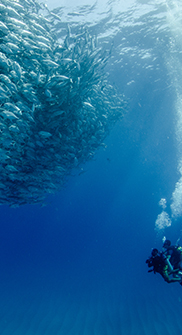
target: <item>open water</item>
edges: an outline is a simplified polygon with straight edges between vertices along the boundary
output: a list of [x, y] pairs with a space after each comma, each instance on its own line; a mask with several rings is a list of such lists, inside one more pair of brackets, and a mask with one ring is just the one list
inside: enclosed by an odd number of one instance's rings
[[61, 17], [62, 27], [57, 22], [61, 37], [61, 30], [69, 25], [71, 33], [81, 26], [86, 27], [90, 36], [97, 36], [99, 46], [111, 51], [105, 70], [109, 83], [116, 91], [119, 96], [124, 96], [125, 110], [121, 119], [113, 125], [102, 146], [97, 149], [93, 158], [73, 168], [62, 188], [54, 194], [49, 195], [39, 204], [26, 204], [17, 208], [12, 208], [3, 204], [0, 208], [1, 223], [0, 228], [0, 334], [6, 335], [172, 335], [182, 334], [182, 288], [178, 283], [168, 284], [157, 274], [149, 273], [145, 263], [153, 247], [162, 249], [162, 238], [167, 237], [174, 245], [177, 241], [182, 244], [181, 235], [182, 194], [181, 169], [182, 149], [181, 145], [182, 91], [181, 73], [182, 63], [182, 6], [180, 1], [131, 1], [126, 6], [126, 1], [81, 1], [68, 7], [66, 1], [47, 1], [48, 8], [52, 9], [62, 6], [53, 12]]

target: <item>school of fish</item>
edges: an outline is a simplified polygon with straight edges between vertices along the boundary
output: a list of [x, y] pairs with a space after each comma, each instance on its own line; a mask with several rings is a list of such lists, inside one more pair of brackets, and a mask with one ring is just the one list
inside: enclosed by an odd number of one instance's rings
[[35, 0], [0, 0], [0, 204], [7, 204], [13, 207], [21, 205], [42, 202], [46, 194], [55, 192], [61, 188], [66, 178], [74, 168], [78, 168], [80, 164], [92, 158], [97, 148], [102, 145], [104, 139], [115, 122], [122, 116], [123, 108], [123, 102], [108, 83], [104, 70], [108, 55], [97, 46], [96, 37], [89, 35], [87, 28], [73, 35], [68, 26], [64, 42], [60, 43], [55, 28], [57, 22], [62, 19]]

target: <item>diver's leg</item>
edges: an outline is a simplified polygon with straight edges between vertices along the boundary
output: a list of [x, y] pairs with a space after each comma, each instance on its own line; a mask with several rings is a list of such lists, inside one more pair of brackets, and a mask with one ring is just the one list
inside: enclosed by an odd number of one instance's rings
[[182, 280], [182, 278], [178, 276], [179, 277], [176, 277], [170, 278], [168, 273], [166, 272], [165, 271], [162, 275], [164, 279], [167, 283], [177, 282], [181, 282]]

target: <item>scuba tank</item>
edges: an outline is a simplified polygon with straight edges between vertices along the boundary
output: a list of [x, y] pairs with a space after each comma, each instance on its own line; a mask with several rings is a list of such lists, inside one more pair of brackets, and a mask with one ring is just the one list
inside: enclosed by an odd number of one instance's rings
[[162, 254], [163, 259], [165, 263], [168, 267], [169, 272], [172, 273], [173, 271], [173, 267], [169, 260], [170, 259], [170, 255], [168, 256], [164, 256], [166, 255]]

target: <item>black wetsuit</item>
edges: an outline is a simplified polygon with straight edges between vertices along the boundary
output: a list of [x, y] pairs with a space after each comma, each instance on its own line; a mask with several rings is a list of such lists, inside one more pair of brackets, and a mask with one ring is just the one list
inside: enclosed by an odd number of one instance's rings
[[157, 254], [154, 258], [153, 256], [149, 258], [146, 262], [148, 263], [148, 267], [153, 267], [153, 270], [155, 274], [156, 272], [161, 274], [162, 276], [165, 267], [166, 267], [165, 257], [160, 253], [161, 254]]
[[[171, 279], [169, 275], [172, 273], [169, 267], [168, 263], [166, 259], [166, 257], [163, 253], [159, 253], [155, 256], [153, 256], [149, 258], [146, 262], [148, 265], [148, 267], [153, 267], [153, 269], [151, 271], [154, 271], [154, 273], [159, 273], [167, 283], [177, 282], [181, 281], [181, 278], [177, 276], [172, 278]], [[148, 271], [150, 272], [150, 270]]]
[[179, 268], [180, 270], [181, 266], [180, 263], [182, 260], [182, 251], [180, 246], [171, 246], [167, 248], [165, 252], [165, 255], [170, 255], [170, 262], [172, 265], [174, 269], [178, 269]]

